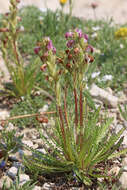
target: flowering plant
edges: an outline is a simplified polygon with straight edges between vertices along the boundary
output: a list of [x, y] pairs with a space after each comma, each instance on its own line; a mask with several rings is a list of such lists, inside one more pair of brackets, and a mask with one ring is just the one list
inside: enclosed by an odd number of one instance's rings
[[121, 28], [115, 32], [115, 37], [118, 38], [123, 38], [127, 37], [127, 28], [125, 27], [123, 27]]
[[1, 43], [0, 44], [3, 58], [11, 77], [13, 83], [8, 89], [9, 95], [19, 97], [27, 95], [30, 95], [32, 89], [35, 81], [36, 71], [37, 71], [36, 67], [38, 67], [36, 65], [38, 61], [36, 59], [35, 64], [30, 65], [29, 69], [26, 69], [24, 66], [23, 59], [20, 53], [18, 43], [18, 38], [19, 34], [21, 31], [19, 27], [18, 26], [18, 22], [22, 21], [21, 20], [21, 18], [17, 16], [18, 12], [17, 6], [20, 1], [18, 0], [10, 0], [10, 12], [5, 14], [5, 16], [3, 20], [3, 28], [0, 29], [0, 32], [2, 32], [1, 39], [0, 38]]
[[61, 5], [64, 6], [62, 5], [66, 4], [67, 0], [59, 0]]
[[[60, 58], [55, 55], [56, 51], [50, 39], [46, 37], [42, 41], [38, 43], [38, 47], [36, 47], [35, 51], [39, 56], [43, 63], [41, 69], [46, 76], [46, 80], [50, 83], [52, 88], [54, 88], [56, 99], [56, 110], [57, 114], [55, 120], [55, 124], [50, 131], [44, 128], [46, 134], [44, 135], [40, 130], [40, 137], [44, 140], [45, 144], [44, 148], [46, 152], [46, 154], [39, 152], [28, 147], [30, 149], [34, 152], [36, 156], [29, 157], [25, 156], [24, 163], [28, 168], [34, 172], [37, 170], [41, 173], [73, 172], [77, 178], [87, 185], [92, 185], [92, 178], [104, 177], [108, 177], [101, 167], [101, 163], [106, 161], [111, 158], [118, 156], [122, 153], [127, 152], [127, 149], [114, 155], [114, 153], [119, 147], [124, 138], [120, 137], [125, 128], [123, 128], [115, 135], [110, 135], [109, 130], [109, 126], [113, 119], [107, 119], [102, 123], [99, 116], [100, 108], [94, 111], [90, 112], [87, 100], [83, 95], [83, 91], [85, 90], [86, 82], [84, 80], [84, 76], [87, 72], [88, 69], [94, 60], [92, 55], [93, 50], [92, 46], [88, 44], [88, 36], [79, 29], [76, 30], [68, 32], [64, 35], [67, 41], [67, 48]], [[67, 100], [68, 90], [72, 90], [72, 106], [74, 103], [74, 107], [69, 108]]]

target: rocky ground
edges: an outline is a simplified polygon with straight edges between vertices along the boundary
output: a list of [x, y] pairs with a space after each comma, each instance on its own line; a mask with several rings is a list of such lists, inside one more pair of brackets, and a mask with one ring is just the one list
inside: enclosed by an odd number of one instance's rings
[[[107, 115], [114, 118], [112, 125], [110, 126], [111, 132], [115, 133], [119, 131], [123, 126], [127, 128], [127, 123], [121, 116], [118, 108], [118, 104], [119, 104], [123, 107], [124, 104], [127, 104], [127, 97], [124, 92], [120, 92], [116, 94], [109, 88], [108, 88], [104, 90], [98, 87], [94, 84], [93, 84], [90, 89], [90, 93], [91, 95], [94, 99], [96, 107], [100, 106], [101, 104], [102, 109], [101, 114], [105, 114], [105, 104], [107, 104], [108, 108]], [[0, 189], [2, 185], [4, 180], [7, 179], [8, 186], [12, 181], [14, 181], [17, 175], [18, 169], [20, 166], [22, 169], [22, 173], [18, 176], [20, 176], [20, 183], [21, 185], [25, 183], [26, 181], [30, 180], [30, 176], [24, 172], [24, 167], [21, 163], [22, 158], [23, 154], [30, 155], [31, 153], [27, 150], [23, 148], [19, 148], [17, 153], [9, 156], [9, 160], [11, 160], [11, 165], [5, 169], [7, 170], [2, 172], [0, 182]], [[24, 136], [22, 142], [28, 146], [33, 148], [43, 153], [44, 153], [43, 144], [43, 142], [38, 133], [35, 127], [30, 129], [28, 128], [22, 129], [17, 129], [10, 121], [7, 129], [10, 131], [14, 129], [16, 129], [18, 135], [24, 134]], [[123, 167], [123, 172], [119, 180], [120, 184], [122, 184], [122, 188], [127, 190], [127, 158], [125, 155], [125, 157], [115, 160], [112, 167], [110, 169], [108, 174], [113, 174], [114, 176], [117, 175], [120, 170], [121, 167]], [[34, 189], [35, 190], [56, 190], [57, 182], [52, 183], [47, 181], [42, 185], [36, 185]], [[0, 119], [4, 119], [8, 117], [9, 117], [9, 110], [6, 108], [5, 110], [1, 108], [0, 113]], [[124, 138], [124, 140], [122, 144], [122, 147], [127, 148], [127, 130], [125, 130], [123, 134]], [[47, 104], [41, 109], [37, 111], [42, 113], [48, 110], [48, 106]], [[50, 128], [52, 124], [51, 120], [48, 121], [50, 122], [42, 124], [47, 128]], [[70, 186], [72, 187], [68, 190], [81, 190], [81, 187], [76, 187]], [[68, 189], [65, 185], [66, 184], [61, 184], [63, 185], [58, 186], [58, 190], [62, 187], [64, 188], [62, 189]], [[0, 128], [1, 132], [3, 130], [3, 126], [1, 124]], [[2, 102], [0, 102], [0, 106], [2, 106]], [[44, 135], [44, 131], [42, 130], [42, 131]]]

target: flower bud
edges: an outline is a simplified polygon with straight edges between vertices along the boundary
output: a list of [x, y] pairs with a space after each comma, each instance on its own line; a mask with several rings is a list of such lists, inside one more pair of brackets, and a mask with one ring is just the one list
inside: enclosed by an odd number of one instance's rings
[[67, 55], [69, 54], [70, 50], [68, 49], [65, 51]]
[[43, 116], [37, 116], [36, 119], [39, 123], [48, 123], [48, 118]]
[[70, 48], [72, 48], [75, 42], [74, 40], [69, 40], [67, 43], [67, 47]]
[[47, 64], [44, 64], [40, 67], [41, 71], [45, 71], [45, 70], [47, 66]]
[[90, 45], [88, 45], [86, 49], [86, 53], [87, 52], [93, 53], [94, 50], [92, 46]]
[[73, 37], [73, 32], [66, 32], [65, 35], [66, 40], [67, 39]]
[[98, 4], [93, 2], [92, 4], [91, 2], [91, 6], [94, 10], [95, 9], [98, 7]]
[[70, 55], [69, 53], [68, 58], [70, 61], [73, 57], [73, 55], [71, 54]]
[[17, 16], [17, 21], [21, 22], [20, 21], [23, 19], [21, 17]]
[[70, 69], [71, 68], [71, 64], [69, 63], [67, 63], [66, 66], [67, 69]]
[[34, 48], [34, 53], [37, 54], [38, 54], [41, 48], [38, 46]]
[[56, 48], [54, 46], [52, 50], [53, 54], [56, 54]]
[[79, 48], [78, 47], [74, 49], [74, 54], [78, 54], [79, 52]]
[[53, 45], [51, 40], [49, 40], [47, 47], [48, 50], [53, 49]]

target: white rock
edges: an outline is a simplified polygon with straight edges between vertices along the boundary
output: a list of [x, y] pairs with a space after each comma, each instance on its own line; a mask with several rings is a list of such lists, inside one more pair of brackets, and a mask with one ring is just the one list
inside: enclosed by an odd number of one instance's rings
[[22, 140], [22, 142], [26, 145], [30, 147], [33, 147], [34, 146], [32, 141], [28, 140]]
[[9, 123], [7, 129], [7, 131], [11, 131], [15, 129], [14, 125], [11, 123]]
[[127, 129], [127, 121], [124, 121], [124, 125]]
[[93, 84], [91, 87], [90, 91], [89, 91], [92, 97], [96, 98], [96, 99], [100, 100], [104, 103], [108, 105], [109, 105], [114, 108], [117, 107], [118, 103], [118, 98], [112, 95], [106, 91], [98, 87], [97, 85]]
[[7, 172], [7, 173], [10, 177], [14, 179], [16, 177], [18, 170], [18, 168], [16, 167], [11, 167]]
[[37, 151], [42, 153], [45, 154], [46, 154], [46, 152], [44, 148], [40, 149], [36, 149]]
[[125, 157], [122, 161], [122, 165], [124, 166], [127, 165], [127, 157]]
[[122, 186], [122, 188], [126, 190], [127, 188], [127, 172], [123, 172], [119, 180]]
[[23, 172], [25, 169], [24, 165], [22, 163], [18, 162], [13, 162], [13, 167], [15, 167], [19, 169], [20, 167]]
[[41, 187], [40, 186], [36, 186], [32, 189], [35, 190], [41, 190]]
[[113, 175], [117, 176], [120, 170], [121, 169], [117, 166], [113, 167], [109, 172], [109, 174], [115, 174]]
[[11, 180], [12, 179], [7, 176], [2, 176], [0, 179], [0, 189], [2, 190], [2, 187], [5, 180], [6, 180], [6, 187], [9, 188], [13, 181]]
[[3, 120], [9, 117], [10, 115], [8, 110], [4, 110], [0, 109], [0, 120]]
[[3, 128], [0, 124], [0, 131], [4, 130], [3, 129]]
[[111, 88], [109, 87], [108, 86], [105, 90], [112, 95], [113, 95], [113, 92]]
[[43, 106], [44, 107], [38, 110], [40, 113], [47, 112], [49, 106], [47, 104]]
[[125, 165], [124, 167], [123, 165], [123, 169], [126, 173], [127, 171], [127, 165]]
[[29, 176], [25, 174], [20, 174], [19, 177], [19, 181], [20, 181], [19, 185], [21, 185], [21, 186], [26, 183], [26, 182], [30, 180]]
[[52, 188], [54, 185], [54, 183], [44, 183], [43, 188], [41, 189], [46, 190], [52, 190]]

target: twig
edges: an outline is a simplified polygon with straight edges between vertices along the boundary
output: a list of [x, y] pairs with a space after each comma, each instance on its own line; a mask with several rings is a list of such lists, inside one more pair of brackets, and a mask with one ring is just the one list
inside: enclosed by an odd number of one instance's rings
[[42, 115], [52, 114], [56, 113], [56, 111], [52, 111], [50, 112], [37, 113], [31, 114], [21, 115], [8, 118], [4, 120], [0, 120], [0, 122], [4, 122], [12, 120], [25, 118], [30, 117], [34, 117]]

